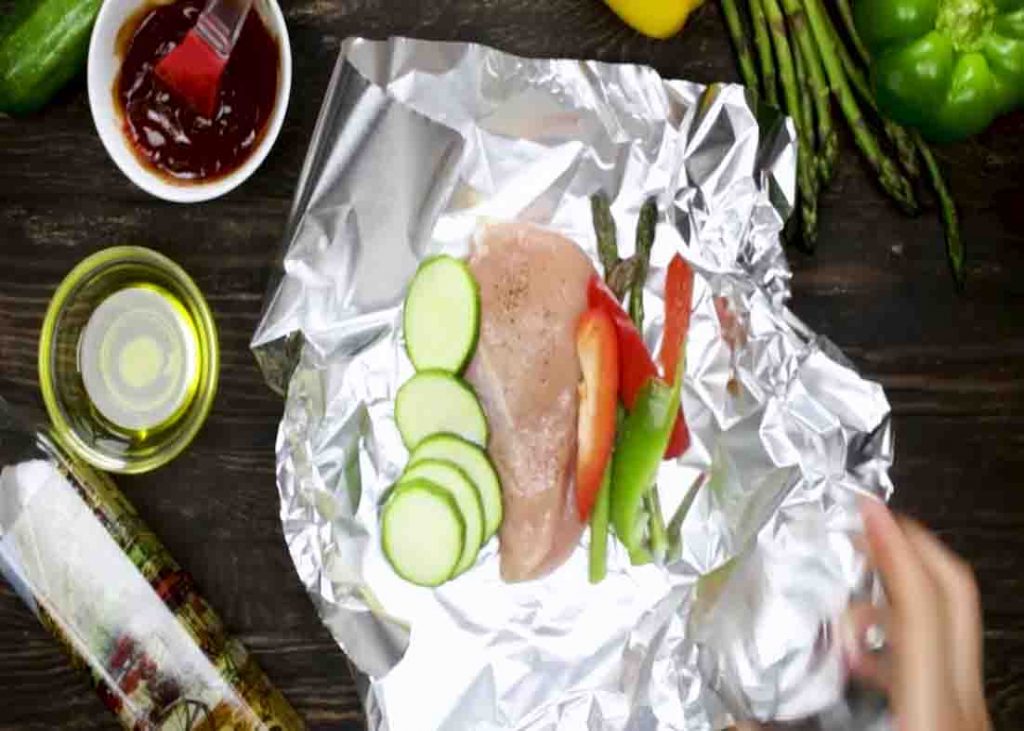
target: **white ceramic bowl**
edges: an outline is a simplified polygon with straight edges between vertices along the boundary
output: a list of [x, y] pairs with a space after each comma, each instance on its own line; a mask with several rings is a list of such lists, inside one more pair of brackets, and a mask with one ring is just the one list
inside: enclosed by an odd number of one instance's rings
[[262, 140], [240, 167], [228, 175], [204, 182], [175, 182], [140, 162], [124, 130], [123, 117], [115, 101], [114, 87], [121, 64], [116, 41], [119, 31], [136, 11], [152, 0], [104, 0], [92, 32], [88, 55], [87, 74], [89, 104], [98, 133], [109, 155], [125, 175], [138, 186], [153, 195], [173, 202], [198, 202], [221, 196], [238, 186], [256, 170], [263, 161], [276, 140], [284, 118], [290, 94], [292, 66], [289, 38], [284, 19], [276, 0], [254, 0], [253, 9], [258, 12], [272, 36], [277, 40], [281, 52], [276, 101]]

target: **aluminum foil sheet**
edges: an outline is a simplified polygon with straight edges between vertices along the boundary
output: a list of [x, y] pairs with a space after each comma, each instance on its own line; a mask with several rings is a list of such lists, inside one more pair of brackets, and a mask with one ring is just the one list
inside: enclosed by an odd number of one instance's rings
[[[719, 729], [738, 719], [826, 719], [831, 728], [866, 724], [844, 697], [845, 676], [834, 625], [850, 600], [872, 596], [876, 586], [851, 538], [859, 529], [856, 495], [889, 496], [892, 443], [888, 403], [879, 385], [861, 379], [830, 343], [808, 331], [785, 306], [790, 275], [779, 234], [795, 197], [795, 136], [791, 123], [770, 109], [757, 109], [743, 87], [665, 80], [650, 68], [564, 60], [526, 59], [468, 43], [354, 39], [344, 45], [309, 149], [286, 238], [283, 262], [252, 344], [269, 383], [287, 394], [277, 442], [277, 475], [284, 532], [296, 568], [324, 622], [359, 672], [372, 729]], [[659, 341], [665, 266], [680, 251], [698, 272], [683, 400], [694, 443], [678, 462], [664, 463], [657, 486], [666, 517], [683, 507], [681, 556], [667, 565], [632, 567], [618, 543], [610, 549], [608, 578], [596, 587], [587, 582], [586, 536], [565, 565], [541, 580], [507, 585], [498, 578], [498, 539], [491, 539], [473, 570], [435, 590], [412, 587], [393, 574], [379, 547], [377, 500], [401, 472], [407, 456], [392, 417], [396, 389], [413, 372], [403, 350], [399, 308], [406, 285], [421, 258], [441, 251], [465, 256], [476, 229], [493, 219], [530, 221], [564, 233], [597, 259], [588, 198], [598, 190], [610, 195], [624, 255], [629, 255], [640, 205], [657, 195], [661, 213], [647, 287], [645, 337], [652, 347]]]

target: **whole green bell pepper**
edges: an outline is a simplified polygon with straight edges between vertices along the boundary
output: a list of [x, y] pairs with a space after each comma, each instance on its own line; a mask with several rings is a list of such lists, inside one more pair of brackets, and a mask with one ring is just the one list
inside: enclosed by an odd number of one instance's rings
[[1024, 0], [858, 0], [853, 8], [857, 31], [872, 54], [872, 81], [880, 110], [896, 122], [918, 128], [926, 138], [935, 141], [956, 141], [984, 130], [996, 116], [1024, 103]]

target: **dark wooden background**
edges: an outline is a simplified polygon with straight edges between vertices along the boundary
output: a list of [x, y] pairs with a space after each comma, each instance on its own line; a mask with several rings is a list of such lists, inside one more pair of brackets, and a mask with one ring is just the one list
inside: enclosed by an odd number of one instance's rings
[[[263, 384], [248, 347], [320, 100], [342, 38], [354, 34], [477, 40], [527, 55], [560, 55], [644, 62], [667, 74], [703, 81], [737, 80], [728, 39], [716, 4], [703, 8], [681, 37], [666, 43], [648, 42], [625, 28], [596, 0], [284, 0], [294, 56], [293, 99], [279, 141], [263, 166], [241, 189], [213, 203], [183, 207], [159, 202], [132, 186], [109, 161], [93, 129], [82, 81], [69, 88], [43, 113], [26, 120], [0, 119], [0, 395], [14, 403], [40, 407], [35, 363], [38, 330], [51, 292], [74, 263], [99, 248], [122, 243], [143, 244], [165, 252], [191, 272], [212, 303], [222, 334], [223, 366], [220, 393], [208, 425], [188, 453], [154, 474], [118, 482], [235, 632], [314, 729], [361, 729], [364, 721], [341, 653], [321, 626], [294, 574], [280, 533], [272, 451], [281, 403]], [[904, 218], [881, 196], [847, 138], [839, 174], [822, 202], [820, 251], [813, 257], [794, 253], [794, 309], [809, 325], [833, 338], [867, 374], [884, 383], [895, 411], [897, 505], [924, 520], [974, 564], [985, 603], [986, 691], [999, 729], [1024, 729], [1024, 265], [1024, 114], [1003, 120], [976, 140], [940, 151], [962, 210], [970, 280], [962, 297], [950, 286], [936, 217]], [[0, 729], [115, 729], [116, 723], [10, 590], [0, 581]]]

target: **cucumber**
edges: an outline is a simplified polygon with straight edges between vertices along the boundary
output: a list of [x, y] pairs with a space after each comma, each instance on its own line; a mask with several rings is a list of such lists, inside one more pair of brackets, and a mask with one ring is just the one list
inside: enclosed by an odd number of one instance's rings
[[427, 437], [439, 433], [451, 433], [482, 446], [486, 445], [488, 434], [487, 423], [482, 409], [474, 393], [461, 379], [444, 371], [428, 370], [416, 374], [399, 388], [395, 404], [395, 419], [405, 445], [412, 450]]
[[425, 460], [442, 460], [454, 464], [471, 480], [477, 489], [484, 515], [484, 532], [483, 541], [487, 540], [496, 533], [501, 524], [503, 513], [501, 487], [497, 473], [485, 451], [476, 445], [452, 434], [437, 434], [423, 440], [410, 455], [409, 466], [418, 464]]
[[0, 111], [12, 114], [27, 114], [38, 110], [62, 87], [81, 72], [85, 65], [92, 27], [103, 0], [17, 0], [11, 20], [5, 23], [5, 31], [0, 39]]
[[459, 509], [465, 529], [462, 554], [452, 576], [462, 573], [472, 566], [483, 542], [484, 516], [480, 498], [476, 487], [463, 471], [451, 463], [437, 460], [424, 460], [414, 464], [409, 465], [399, 482], [399, 487], [407, 481], [426, 480], [448, 491]]
[[426, 480], [418, 479], [407, 481], [394, 490], [384, 506], [382, 514], [382, 547], [385, 555], [398, 575], [411, 582], [423, 586], [437, 586], [451, 577], [459, 562], [463, 550], [464, 524], [456, 502], [448, 491]]
[[416, 370], [441, 369], [453, 373], [460, 373], [472, 355], [477, 341], [480, 316], [480, 298], [477, 284], [465, 263], [450, 256], [437, 256], [428, 259], [421, 264], [410, 285], [405, 301], [403, 322], [406, 350]]

